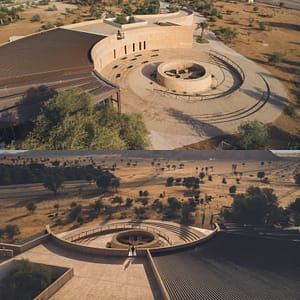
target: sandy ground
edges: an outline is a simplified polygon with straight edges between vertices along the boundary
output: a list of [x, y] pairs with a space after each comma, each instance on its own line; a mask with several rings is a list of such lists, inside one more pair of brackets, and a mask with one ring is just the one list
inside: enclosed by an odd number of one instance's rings
[[[211, 215], [215, 215], [215, 221], [222, 206], [229, 206], [232, 202], [232, 197], [229, 193], [229, 186], [237, 185], [237, 193], [243, 193], [250, 185], [274, 189], [280, 204], [284, 207], [300, 196], [300, 189], [294, 184], [293, 175], [300, 171], [300, 163], [287, 160], [266, 162], [262, 166], [260, 160], [254, 161], [237, 161], [233, 160], [219, 161], [192, 161], [165, 159], [155, 161], [149, 158], [123, 158], [112, 156], [95, 156], [96, 165], [109, 168], [113, 163], [117, 164], [116, 176], [120, 178], [121, 184], [118, 192], [113, 195], [121, 195], [125, 202], [126, 198], [138, 198], [140, 189], [149, 192], [148, 208], [162, 193], [166, 196], [160, 200], [166, 203], [168, 197], [176, 197], [183, 201], [187, 201], [189, 197], [186, 193], [188, 189], [181, 185], [169, 187], [164, 186], [168, 177], [181, 178], [189, 176], [197, 176], [202, 168], [208, 167], [208, 174], [212, 175], [212, 181], [208, 181], [206, 176], [203, 184], [200, 184], [200, 198], [204, 199], [206, 195], [212, 196], [214, 200], [204, 205], [198, 205], [194, 216], [196, 225], [201, 225], [202, 217], [204, 211], [206, 216], [205, 227], [209, 229], [209, 222]], [[96, 185], [83, 182], [64, 183], [65, 187], [56, 198], [40, 184], [30, 185], [20, 185], [12, 187], [4, 186], [0, 187], [0, 228], [8, 224], [17, 224], [21, 229], [21, 235], [17, 238], [22, 238], [43, 230], [46, 224], [54, 224], [56, 220], [54, 204], [59, 203], [59, 218], [64, 219], [70, 210], [70, 205], [73, 200], [81, 204], [84, 209], [88, 209], [89, 204], [98, 199]], [[136, 217], [132, 209], [119, 208], [111, 217], [118, 220], [123, 212], [128, 219]], [[238, 163], [237, 171], [242, 173], [240, 185], [236, 183], [236, 177], [232, 172], [232, 163]], [[25, 204], [33, 200], [37, 205], [37, 209], [34, 214], [28, 214]], [[257, 178], [257, 172], [263, 170], [270, 181], [269, 185], [262, 182]], [[147, 212], [149, 219], [158, 219], [162, 217], [149, 208]], [[111, 204], [112, 193], [101, 198], [104, 203], [118, 206], [118, 204]], [[74, 223], [54, 228], [58, 232], [69, 230]], [[106, 218], [102, 215], [89, 224], [106, 222]], [[80, 164], [87, 164], [89, 160], [81, 158]], [[227, 179], [227, 184], [222, 184], [222, 177]], [[132, 207], [141, 206], [141, 203], [134, 203]], [[182, 169], [178, 166], [183, 163]], [[70, 156], [66, 160], [71, 161]]]
[[[59, 2], [52, 1], [47, 5], [39, 6], [36, 8], [25, 8], [24, 11], [19, 13], [21, 20], [14, 23], [8, 24], [10, 25], [1, 26], [0, 35], [0, 44], [3, 43], [8, 42], [10, 37], [15, 36], [23, 36], [37, 32], [42, 25], [48, 22], [55, 23], [56, 21], [60, 21], [66, 25], [72, 23], [73, 20], [76, 19], [77, 15], [80, 15], [80, 12], [85, 10], [86, 8], [82, 8], [78, 11], [76, 5]], [[40, 14], [41, 22], [31, 22], [30, 20], [34, 14]], [[77, 13], [71, 14], [66, 14], [66, 8], [75, 9]], [[50, 6], [54, 5], [57, 7], [57, 11], [44, 11]]]
[[[258, 12], [253, 12], [253, 6], [243, 3], [231, 3], [223, 1], [218, 1], [215, 6], [222, 11], [223, 16], [223, 20], [218, 20], [211, 29], [216, 29], [220, 27], [229, 27], [236, 28], [239, 34], [235, 42], [230, 45], [233, 49], [261, 65], [273, 74], [282, 82], [289, 94], [289, 103], [296, 104], [299, 98], [300, 64], [299, 66], [300, 50], [300, 37], [299, 33], [300, 15], [300, 11], [270, 6], [257, 2]], [[299, 103], [294, 116], [283, 114], [273, 123], [274, 127], [272, 130], [274, 140], [272, 149], [280, 148], [280, 146], [285, 145], [289, 135], [299, 135], [300, 121], [300, 117]], [[271, 54], [276, 51], [284, 53], [283, 62], [274, 67], [268, 63], [268, 59]], [[259, 30], [259, 22], [265, 22], [267, 30]], [[249, 27], [249, 17], [254, 19], [253, 27]], [[225, 13], [229, 10], [233, 11], [231, 15]], [[273, 17], [262, 17], [262, 15], [268, 15]]]

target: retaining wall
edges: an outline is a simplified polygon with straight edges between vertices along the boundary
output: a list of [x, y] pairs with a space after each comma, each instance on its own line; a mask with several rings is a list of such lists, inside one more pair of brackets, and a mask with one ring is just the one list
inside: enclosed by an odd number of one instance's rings
[[44, 233], [46, 234], [42, 236], [25, 243], [21, 245], [12, 244], [4, 243], [0, 243], [0, 248], [13, 250], [13, 253], [14, 255], [19, 254], [32, 248], [47, 240], [50, 236], [50, 234], [48, 233]]
[[170, 297], [164, 284], [162, 280], [158, 270], [156, 266], [149, 250], [147, 250], [147, 258], [158, 285], [164, 300], [170, 300]]
[[73, 268], [70, 268], [55, 281], [38, 295], [38, 296], [35, 297], [34, 300], [44, 300], [48, 299], [52, 296], [67, 282], [73, 277], [74, 273], [74, 272]]

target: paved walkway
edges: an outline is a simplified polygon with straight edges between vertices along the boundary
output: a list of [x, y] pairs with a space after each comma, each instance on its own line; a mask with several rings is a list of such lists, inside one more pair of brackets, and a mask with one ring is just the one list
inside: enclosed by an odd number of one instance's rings
[[135, 258], [131, 263], [128, 258], [84, 255], [85, 254], [73, 253], [60, 247], [49, 241], [30, 250], [16, 257], [17, 259], [26, 258], [33, 262], [42, 263], [59, 266], [70, 267], [74, 268], [74, 277], [61, 288], [51, 299], [54, 300], [82, 300], [99, 299], [103, 300], [122, 299], [134, 299], [138, 300], [143, 299], [149, 300], [156, 299], [161, 299], [158, 287], [146, 258], [140, 257]]

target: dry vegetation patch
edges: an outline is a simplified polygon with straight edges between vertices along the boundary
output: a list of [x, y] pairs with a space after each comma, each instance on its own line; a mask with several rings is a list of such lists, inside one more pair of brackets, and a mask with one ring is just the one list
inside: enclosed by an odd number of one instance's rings
[[[210, 23], [212, 29], [216, 30], [222, 27], [229, 27], [237, 29], [238, 35], [234, 42], [229, 45], [240, 53], [261, 65], [277, 77], [284, 85], [288, 93], [288, 106], [284, 113], [271, 125], [272, 142], [271, 149], [287, 149], [289, 142], [300, 135], [300, 66], [299, 62], [300, 52], [300, 41], [299, 37], [300, 25], [300, 11], [296, 10], [272, 6], [260, 3], [254, 5], [238, 2], [232, 2], [218, 1], [215, 6], [222, 12], [223, 18]], [[268, 59], [276, 52], [283, 54], [281, 61], [275, 64], [270, 63]]]
[[[31, 235], [44, 229], [46, 224], [50, 224], [55, 227], [55, 232], [62, 232], [80, 226], [82, 222], [75, 221], [65, 222], [72, 210], [71, 206], [72, 202], [82, 206], [82, 219], [85, 224], [104, 224], [111, 219], [134, 219], [138, 217], [136, 208], [141, 208], [145, 210], [142, 216], [153, 219], [162, 219], [163, 215], [158, 210], [153, 208], [152, 204], [158, 199], [165, 206], [168, 202], [168, 198], [175, 197], [182, 203], [188, 202], [193, 196], [192, 188], [188, 188], [182, 185], [184, 177], [199, 177], [199, 172], [205, 172], [204, 183], [200, 182], [199, 195], [199, 203], [192, 215], [196, 225], [210, 228], [211, 217], [216, 222], [222, 207], [231, 205], [233, 197], [228, 189], [232, 186], [236, 186], [236, 193], [244, 193], [249, 186], [273, 188], [281, 206], [285, 207], [300, 197], [299, 188], [294, 182], [294, 176], [300, 169], [300, 164], [288, 161], [234, 161], [193, 161], [137, 159], [122, 159], [113, 157], [95, 157], [94, 160], [97, 166], [110, 169], [115, 163], [117, 167], [113, 174], [120, 178], [121, 184], [117, 191], [115, 190], [100, 194], [96, 184], [83, 181], [65, 182], [64, 187], [56, 197], [41, 184], [6, 186], [0, 186], [0, 229], [9, 224], [17, 224], [22, 232], [16, 238], [20, 239]], [[96, 218], [88, 219], [91, 207], [97, 200], [101, 200], [102, 204], [108, 207], [110, 212], [102, 210]], [[26, 205], [31, 200], [38, 206], [33, 214], [27, 211]], [[175, 178], [173, 186], [166, 186], [166, 182], [169, 177]], [[265, 180], [257, 178], [258, 171], [263, 171]], [[80, 164], [85, 165], [89, 160], [84, 161], [74, 157]], [[232, 164], [237, 164], [236, 173], [232, 169]], [[126, 206], [127, 199], [132, 199], [131, 205]], [[64, 158], [55, 158], [54, 160], [64, 161]], [[122, 203], [118, 202], [118, 197], [122, 197]], [[181, 178], [180, 182], [176, 184], [177, 178]], [[225, 177], [227, 183], [222, 183]], [[59, 208], [54, 207], [58, 202]], [[203, 214], [206, 215], [203, 223]], [[72, 161], [69, 156], [67, 161]]]

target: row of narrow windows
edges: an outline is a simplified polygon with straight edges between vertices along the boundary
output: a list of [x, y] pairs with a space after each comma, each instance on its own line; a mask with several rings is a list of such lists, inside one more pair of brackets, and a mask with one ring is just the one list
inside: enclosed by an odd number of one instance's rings
[[[146, 50], [146, 41], [141, 42], [141, 40], [138, 44], [138, 49], [139, 51], [144, 50]], [[128, 48], [126, 44], [124, 47], [124, 53], [126, 56], [128, 52]], [[136, 50], [136, 43], [133, 43], [132, 46], [132, 52], [135, 52]], [[114, 58], [115, 60], [116, 58], [116, 49], [113, 50]]]

